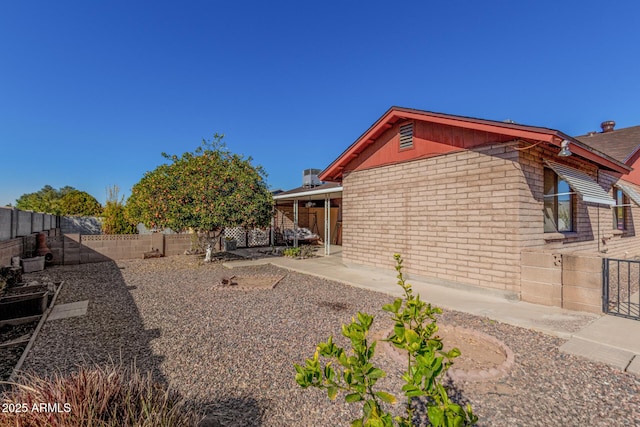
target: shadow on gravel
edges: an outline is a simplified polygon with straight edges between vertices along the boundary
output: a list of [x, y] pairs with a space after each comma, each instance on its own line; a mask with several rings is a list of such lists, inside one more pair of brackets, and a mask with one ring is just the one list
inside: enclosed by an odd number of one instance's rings
[[262, 425], [263, 414], [265, 409], [261, 407], [257, 401], [251, 397], [232, 397], [213, 402], [202, 403], [198, 405], [198, 409], [204, 408], [205, 417], [198, 425], [198, 427], [258, 427]]
[[49, 267], [41, 272], [26, 275], [25, 280], [44, 280], [65, 281], [56, 305], [88, 300], [87, 315], [55, 320], [48, 320], [43, 326], [23, 366], [23, 371], [33, 373], [40, 376], [48, 376], [56, 372], [64, 374], [76, 371], [78, 366], [107, 366], [114, 363], [130, 366], [134, 363], [141, 372], [151, 372], [155, 381], [166, 386], [167, 382], [160, 369], [162, 358], [153, 353], [150, 342], [161, 335], [158, 329], [146, 329], [131, 292], [135, 292], [135, 287], [127, 285], [117, 264], [112, 261], [97, 263]]
[[[412, 406], [415, 409], [413, 423], [416, 426], [428, 426], [432, 425], [428, 423], [426, 401], [422, 398], [413, 398], [411, 402]], [[447, 389], [450, 400], [464, 408], [470, 401], [465, 398], [461, 390], [448, 378], [447, 378], [443, 384]]]

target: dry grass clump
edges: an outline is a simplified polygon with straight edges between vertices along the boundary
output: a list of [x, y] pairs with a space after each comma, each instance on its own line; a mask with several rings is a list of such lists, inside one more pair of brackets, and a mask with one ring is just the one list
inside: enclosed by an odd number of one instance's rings
[[65, 376], [58, 373], [49, 379], [25, 374], [7, 391], [0, 398], [0, 404], [4, 410], [0, 414], [0, 426], [49, 427], [63, 426], [67, 427], [84, 426], [107, 427], [196, 426], [201, 418], [200, 414], [190, 411], [185, 401], [180, 395], [153, 381], [150, 373], [142, 374], [133, 366], [128, 369], [120, 365], [112, 364], [106, 367], [79, 368], [78, 372]]

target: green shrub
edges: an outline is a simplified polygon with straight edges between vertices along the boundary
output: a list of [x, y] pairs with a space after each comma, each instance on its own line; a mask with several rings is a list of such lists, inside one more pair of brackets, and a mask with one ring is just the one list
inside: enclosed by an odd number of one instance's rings
[[127, 217], [126, 210], [124, 203], [124, 195], [119, 199], [119, 188], [115, 184], [114, 186], [107, 188], [107, 200], [102, 213], [102, 230], [103, 234], [137, 234], [136, 224]]
[[283, 252], [283, 254], [284, 256], [296, 258], [300, 256], [300, 247], [293, 247], [289, 248], [286, 248]]
[[[0, 426], [29, 426], [33, 427], [60, 426], [70, 427], [91, 426], [110, 427], [195, 426], [202, 417], [188, 410], [184, 399], [174, 392], [153, 381], [150, 373], [142, 374], [134, 367], [126, 369], [121, 365], [111, 365], [107, 367], [84, 368], [80, 367], [79, 371], [68, 376], [57, 374], [50, 378], [42, 378], [31, 375], [23, 375], [14, 386], [1, 397], [0, 402], [4, 405], [21, 404], [25, 410], [17, 413], [13, 411], [0, 414]], [[57, 404], [54, 410], [38, 410], [40, 404]]]
[[312, 257], [315, 255], [316, 248], [312, 246], [308, 245], [303, 245], [305, 246], [287, 248], [281, 253], [285, 256], [296, 258], [300, 258], [304, 259]]
[[[363, 416], [353, 421], [351, 425], [370, 427], [412, 426], [414, 413], [411, 403], [413, 397], [425, 397], [427, 414], [431, 426], [471, 426], [478, 421], [469, 404], [464, 408], [449, 399], [443, 376], [461, 352], [456, 348], [444, 353], [441, 338], [435, 335], [438, 329], [436, 315], [442, 313], [440, 309], [422, 301], [419, 295], [414, 296], [410, 285], [406, 283], [402, 273], [402, 257], [395, 255], [398, 284], [403, 290], [404, 298], [398, 298], [391, 304], [383, 305], [383, 310], [389, 312], [395, 324], [393, 333], [386, 341], [407, 353], [408, 364], [402, 378], [406, 384], [401, 388], [407, 400], [405, 415], [393, 417], [391, 413], [385, 410], [384, 404], [396, 404], [396, 397], [388, 392], [375, 390], [376, 381], [387, 375], [383, 370], [375, 367], [371, 361], [374, 355], [377, 342], [367, 340], [374, 317], [360, 311], [350, 324], [342, 325], [342, 334], [352, 342], [350, 352], [334, 344], [332, 337], [318, 345], [313, 357], [305, 361], [305, 366], [295, 365], [296, 372], [295, 379], [302, 388], [313, 387], [327, 390], [328, 397], [333, 400], [339, 392], [344, 392], [346, 402], [363, 402]], [[321, 364], [320, 356], [328, 361]]]

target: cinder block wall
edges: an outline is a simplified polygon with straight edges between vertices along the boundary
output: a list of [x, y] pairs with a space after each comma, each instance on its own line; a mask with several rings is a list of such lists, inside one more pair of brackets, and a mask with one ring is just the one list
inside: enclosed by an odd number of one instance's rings
[[20, 210], [12, 207], [0, 207], [0, 241], [5, 241], [20, 237], [28, 236], [37, 232], [54, 230], [59, 226], [59, 217], [55, 215]]
[[563, 254], [562, 259], [563, 269], [562, 273], [563, 295], [563, 303], [562, 307], [567, 309], [597, 313], [602, 313], [602, 258], [598, 256]]
[[562, 307], [563, 292], [562, 287], [563, 268], [562, 261], [562, 255], [557, 253], [543, 252], [523, 251], [521, 262], [521, 299], [524, 301], [542, 305]]
[[507, 145], [499, 144], [398, 164], [347, 173], [344, 178], [343, 203], [343, 257], [347, 262], [393, 268], [393, 253], [402, 253], [408, 272], [430, 277], [442, 278], [467, 284], [520, 293], [520, 240], [519, 233], [522, 211], [517, 208], [520, 197], [526, 197], [527, 184], [518, 163], [518, 152]]
[[587, 255], [565, 254], [532, 250], [522, 251], [521, 278], [522, 287], [521, 300], [537, 304], [560, 307], [571, 310], [602, 313], [602, 258], [596, 255]]
[[48, 238], [48, 245], [54, 254], [53, 264], [73, 264], [97, 262], [112, 260], [142, 258], [144, 253], [156, 249], [165, 256], [180, 255], [187, 249], [191, 247], [191, 235], [167, 235], [159, 233], [136, 235], [83, 235], [70, 233], [62, 236], [56, 236]]
[[[80, 263], [92, 262], [104, 260], [104, 257], [115, 260], [122, 259], [142, 258], [144, 252], [153, 250], [152, 235], [74, 235], [70, 234], [66, 236], [79, 236], [80, 252]], [[67, 257], [65, 252], [65, 264]], [[157, 248], [162, 251], [163, 247]]]
[[11, 258], [15, 256], [23, 256], [24, 250], [24, 238], [16, 238], [6, 241], [0, 242], [0, 266], [7, 266], [11, 264]]
[[187, 250], [191, 248], [191, 236], [186, 234], [176, 234], [164, 235], [163, 233], [164, 243], [164, 255], [167, 256], [182, 255]]

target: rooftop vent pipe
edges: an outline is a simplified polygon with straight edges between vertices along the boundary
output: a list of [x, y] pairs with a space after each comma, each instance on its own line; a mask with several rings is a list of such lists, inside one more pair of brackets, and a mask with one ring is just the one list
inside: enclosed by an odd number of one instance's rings
[[614, 122], [616, 121], [605, 121], [601, 123], [602, 132], [604, 133], [611, 132], [613, 131], [616, 123]]

